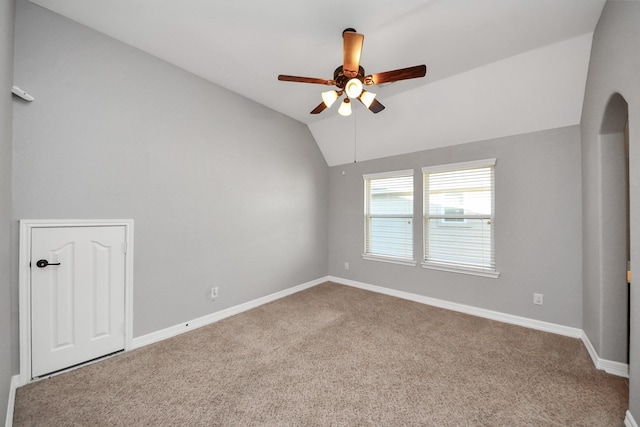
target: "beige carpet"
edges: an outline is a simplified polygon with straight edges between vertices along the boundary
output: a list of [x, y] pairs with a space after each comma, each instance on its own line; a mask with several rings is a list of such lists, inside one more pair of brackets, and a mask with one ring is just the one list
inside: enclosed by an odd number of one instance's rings
[[491, 321], [357, 289], [327, 283], [185, 334], [17, 389], [14, 418], [14, 426], [98, 426], [109, 425], [236, 426], [248, 425], [309, 426], [347, 425], [506, 426], [622, 426], [627, 406], [628, 385], [626, 380], [596, 370], [580, 340]]

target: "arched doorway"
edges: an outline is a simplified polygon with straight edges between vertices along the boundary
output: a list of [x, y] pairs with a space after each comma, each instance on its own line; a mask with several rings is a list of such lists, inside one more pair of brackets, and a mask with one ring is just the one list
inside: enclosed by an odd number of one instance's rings
[[619, 94], [614, 94], [607, 104], [598, 139], [598, 146], [600, 162], [600, 206], [602, 254], [601, 262], [602, 334], [602, 358], [625, 363], [629, 363], [629, 286], [627, 280], [627, 269], [630, 256], [629, 173], [629, 118], [627, 101]]

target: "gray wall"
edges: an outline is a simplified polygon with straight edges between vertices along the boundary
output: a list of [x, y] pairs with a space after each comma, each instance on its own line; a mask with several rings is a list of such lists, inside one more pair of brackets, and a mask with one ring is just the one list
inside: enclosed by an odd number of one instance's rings
[[[15, 76], [24, 88], [36, 98], [33, 103], [17, 103], [14, 110], [13, 209], [14, 231], [20, 218], [133, 218], [135, 222], [134, 329], [136, 337], [316, 279], [327, 275], [327, 231], [328, 167], [306, 126], [153, 57], [28, 2], [17, 1]], [[214, 303], [207, 299], [208, 287], [219, 286], [220, 296]], [[18, 250], [16, 231], [13, 250]], [[12, 285], [17, 290], [17, 274]]]
[[640, 215], [640, 137], [640, 42], [640, 2], [610, 1], [605, 6], [594, 35], [581, 123], [583, 185], [584, 249], [584, 329], [600, 356], [606, 359], [623, 361], [626, 357], [625, 339], [619, 335], [626, 332], [619, 327], [621, 304], [615, 279], [610, 275], [609, 261], [611, 249], [606, 240], [617, 230], [610, 230], [611, 218], [622, 217], [620, 203], [613, 205], [606, 202], [609, 196], [606, 192], [610, 176], [607, 172], [611, 133], [617, 130], [602, 124], [612, 95], [619, 93], [627, 101], [629, 120], [629, 152], [630, 209], [631, 227], [630, 234], [632, 270], [636, 270], [635, 275], [636, 282], [631, 287], [631, 299], [630, 400], [630, 410], [637, 423], [640, 419], [640, 288], [636, 285], [640, 274], [640, 225], [638, 221]]
[[10, 90], [13, 83], [14, 24], [14, 10], [15, 4], [13, 0], [0, 2], [0, 344], [0, 423], [5, 422], [10, 380], [13, 373], [12, 365], [11, 312], [11, 292], [10, 279], [11, 253], [10, 249], [11, 235], [11, 164], [12, 142], [12, 96]]
[[[329, 271], [331, 275], [426, 296], [578, 328], [582, 327], [581, 239], [580, 127], [565, 128], [467, 144], [330, 168], [330, 204]], [[415, 224], [414, 231], [414, 254], [418, 262], [422, 259], [422, 167], [434, 165], [476, 160], [496, 157], [496, 189], [495, 238], [497, 270], [502, 274], [496, 279], [424, 269], [419, 264], [415, 267], [363, 260], [363, 174], [414, 168], [417, 194], [414, 199]], [[533, 293], [544, 293], [544, 306], [533, 305]], [[350, 270], [344, 270], [344, 262], [350, 263]]]

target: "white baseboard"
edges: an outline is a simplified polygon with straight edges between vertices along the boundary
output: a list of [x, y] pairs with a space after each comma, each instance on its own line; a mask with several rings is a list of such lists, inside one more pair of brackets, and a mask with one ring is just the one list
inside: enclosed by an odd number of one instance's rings
[[597, 369], [602, 370], [610, 374], [622, 377], [629, 378], [629, 365], [624, 363], [612, 361], [600, 358], [588, 337], [583, 330], [581, 338], [588, 352], [591, 357], [594, 364]]
[[14, 409], [16, 390], [19, 385], [20, 379], [20, 375], [14, 375], [11, 379], [8, 400], [5, 427], [11, 427], [13, 422]]
[[132, 343], [132, 349], [134, 349], [167, 339], [172, 337], [221, 320], [287, 296], [318, 285], [329, 280], [326, 276], [303, 284], [299, 285], [235, 306], [195, 319], [151, 333], [138, 337], [133, 338]]
[[580, 329], [561, 325], [527, 318], [494, 311], [419, 295], [415, 294], [383, 287], [330, 276], [329, 280], [333, 282], [392, 296], [428, 305], [498, 321], [525, 327], [537, 330], [558, 334], [575, 338], [581, 338], [584, 332]]
[[626, 413], [626, 416], [624, 422], [625, 427], [639, 427], [639, 426], [634, 419], [632, 415], [628, 410]]
[[454, 311], [525, 327], [533, 329], [581, 339], [590, 355], [596, 368], [610, 374], [628, 378], [629, 374], [628, 364], [606, 360], [599, 357], [584, 331], [580, 329], [503, 313], [419, 295], [337, 277], [329, 276], [330, 281], [341, 284], [375, 292]]

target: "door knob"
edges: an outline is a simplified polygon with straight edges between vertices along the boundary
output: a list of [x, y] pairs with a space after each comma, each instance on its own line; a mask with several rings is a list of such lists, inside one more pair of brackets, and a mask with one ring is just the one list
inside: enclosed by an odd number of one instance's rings
[[45, 259], [41, 259], [36, 262], [37, 267], [42, 268], [46, 267], [50, 265], [60, 265], [60, 263], [50, 263], [46, 260]]

